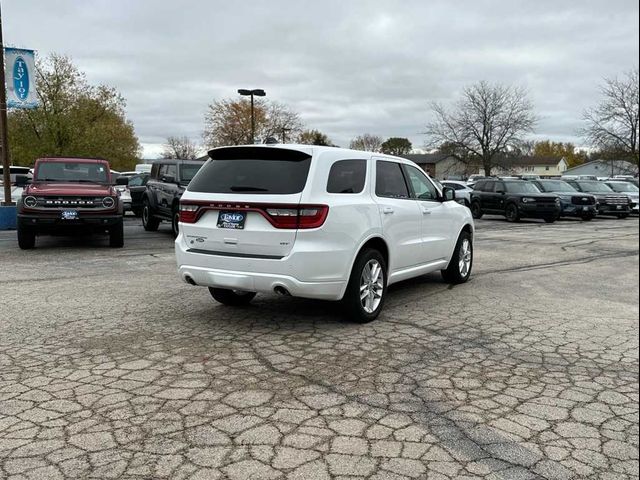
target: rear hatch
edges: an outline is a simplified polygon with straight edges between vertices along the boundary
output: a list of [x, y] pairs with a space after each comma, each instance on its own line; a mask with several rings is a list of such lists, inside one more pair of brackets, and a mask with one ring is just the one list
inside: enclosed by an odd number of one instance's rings
[[324, 221], [327, 207], [319, 206], [299, 205], [306, 184], [311, 162], [311, 151], [305, 151], [274, 147], [250, 147], [229, 147], [212, 150], [209, 154], [211, 158], [193, 178], [181, 200], [180, 229], [189, 248], [196, 252], [254, 258], [281, 258], [289, 254], [295, 243], [297, 228], [313, 228]]

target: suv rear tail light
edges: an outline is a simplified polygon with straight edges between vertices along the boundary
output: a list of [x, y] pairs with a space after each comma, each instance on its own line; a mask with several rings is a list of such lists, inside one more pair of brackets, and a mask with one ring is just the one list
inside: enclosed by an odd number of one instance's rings
[[181, 203], [180, 205], [179, 220], [184, 223], [194, 223], [198, 220], [198, 215], [199, 205], [195, 204], [191, 204]]
[[226, 203], [194, 202], [185, 201], [180, 203], [180, 221], [184, 223], [196, 223], [201, 215], [208, 210], [243, 211], [252, 211], [260, 214], [272, 224], [275, 228], [286, 229], [308, 229], [317, 228], [323, 225], [327, 217], [329, 209], [328, 205], [276, 205], [254, 204], [230, 204]]

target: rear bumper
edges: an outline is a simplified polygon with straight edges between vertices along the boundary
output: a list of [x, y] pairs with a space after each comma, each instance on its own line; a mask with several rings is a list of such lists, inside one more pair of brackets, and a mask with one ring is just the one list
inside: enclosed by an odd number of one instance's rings
[[[273, 293], [279, 287], [284, 288], [291, 296], [328, 300], [340, 300], [344, 294], [350, 269], [351, 252], [343, 251], [325, 251], [321, 252], [296, 248], [287, 256], [280, 258], [261, 258], [197, 252], [189, 249], [181, 232], [175, 242], [176, 259], [180, 278], [184, 281], [202, 286], [241, 290], [263, 293]], [[297, 241], [296, 247], [304, 243]]]
[[266, 293], [273, 293], [280, 288], [284, 288], [291, 296], [329, 300], [341, 300], [346, 282], [302, 282], [291, 276], [241, 271], [224, 270], [188, 265], [181, 265], [178, 269], [180, 277], [187, 283], [189, 278], [197, 285], [211, 287]]

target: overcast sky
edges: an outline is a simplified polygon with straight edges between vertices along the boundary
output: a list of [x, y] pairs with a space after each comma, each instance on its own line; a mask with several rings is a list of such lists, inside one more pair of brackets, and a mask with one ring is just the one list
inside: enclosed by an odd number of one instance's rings
[[613, 77], [639, 65], [638, 0], [574, 1], [392, 1], [233, 1], [91, 0], [3, 0], [2, 13], [5, 45], [36, 49], [39, 57], [54, 52], [70, 55], [92, 83], [112, 84], [126, 97], [128, 118], [133, 122], [146, 157], [156, 157], [166, 136], [186, 135], [200, 143], [206, 106], [214, 99], [237, 96], [237, 88], [264, 88], [269, 99], [287, 104], [300, 114], [307, 127], [322, 130], [336, 143], [345, 147], [354, 136], [367, 132], [385, 137], [394, 136], [408, 137], [416, 148], [423, 146], [425, 139], [421, 133], [430, 116], [430, 101], [453, 102], [465, 85], [481, 80], [526, 86], [541, 118], [535, 137], [582, 143], [576, 135], [583, 109], [597, 101], [598, 87], [603, 77]]

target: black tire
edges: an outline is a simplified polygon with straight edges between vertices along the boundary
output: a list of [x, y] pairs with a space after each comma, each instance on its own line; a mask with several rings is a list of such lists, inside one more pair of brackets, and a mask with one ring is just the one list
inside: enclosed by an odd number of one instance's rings
[[[348, 316], [348, 320], [358, 323], [367, 323], [376, 319], [383, 308], [387, 289], [387, 268], [386, 263], [382, 255], [378, 250], [368, 248], [359, 253], [354, 263], [347, 287], [342, 302], [345, 312]], [[361, 290], [362, 282], [365, 281], [365, 267], [371, 276], [370, 267], [377, 265], [380, 269], [378, 275], [382, 276], [382, 286], [372, 278], [368, 284], [367, 288], [370, 293], [367, 300], [361, 298]], [[372, 303], [370, 312], [366, 310], [363, 301], [367, 302], [370, 299]], [[373, 290], [382, 288], [376, 294]], [[376, 295], [379, 301], [375, 305]]]
[[171, 223], [173, 236], [175, 238], [178, 236], [179, 232], [179, 211], [177, 206], [174, 206], [173, 210], [172, 211], [172, 219]]
[[484, 214], [478, 201], [475, 201], [471, 203], [471, 207], [470, 207], [473, 219], [481, 219], [483, 215]]
[[[447, 283], [456, 284], [466, 283], [470, 277], [473, 265], [473, 241], [470, 233], [464, 230], [460, 235], [457, 242], [451, 259], [447, 268], [441, 272], [443, 278]], [[468, 254], [468, 264], [466, 265], [466, 269], [463, 269], [461, 263], [460, 263], [467, 254]], [[465, 242], [468, 242], [468, 253], [463, 249]]]
[[557, 219], [557, 217], [545, 217], [544, 220], [547, 223], [554, 223]]
[[145, 231], [157, 231], [160, 221], [154, 217], [153, 217], [151, 212], [150, 203], [146, 197], [143, 201], [142, 220], [143, 226]]
[[121, 219], [119, 222], [109, 228], [109, 246], [112, 248], [122, 248], [124, 245], [123, 220]]
[[505, 212], [505, 216], [508, 222], [517, 222], [520, 220], [520, 216], [518, 208], [514, 203], [509, 203], [506, 207]]
[[618, 214], [617, 217], [619, 219], [625, 219], [630, 215], [627, 213], [620, 213], [622, 214]]
[[33, 249], [35, 246], [36, 232], [33, 230], [25, 227], [21, 227], [19, 223], [17, 229], [18, 244], [20, 249], [25, 250]]
[[228, 306], [246, 306], [255, 296], [257, 292], [241, 292], [228, 289], [225, 289], [209, 287], [209, 291], [212, 297], [218, 302]]

